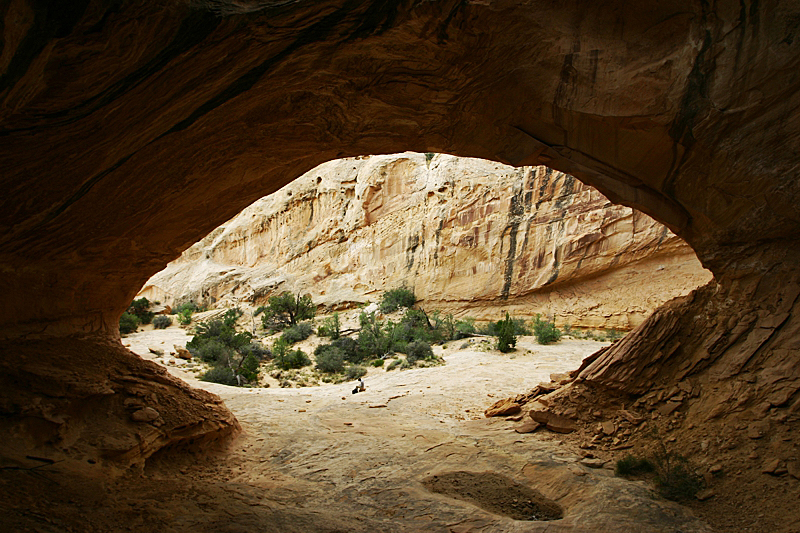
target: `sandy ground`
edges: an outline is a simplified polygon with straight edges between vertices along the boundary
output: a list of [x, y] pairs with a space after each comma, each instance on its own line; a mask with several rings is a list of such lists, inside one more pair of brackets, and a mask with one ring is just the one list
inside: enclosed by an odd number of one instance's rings
[[[141, 476], [131, 476], [114, 487], [115, 507], [138, 510], [125, 527], [132, 531], [257, 531], [610, 532], [706, 532], [711, 530], [684, 507], [658, 498], [646, 484], [614, 478], [610, 461], [604, 469], [586, 466], [577, 448], [554, 433], [519, 434], [513, 430], [522, 422], [483, 417], [483, 410], [495, 400], [529, 390], [552, 374], [575, 369], [582, 359], [606, 343], [568, 339], [547, 347], [536, 345], [533, 338], [522, 337], [514, 355], [474, 350], [470, 342], [456, 341], [436, 350], [447, 362], [444, 366], [387, 372], [381, 368], [370, 368], [364, 393], [352, 395], [353, 382], [302, 388], [238, 388], [197, 381], [193, 373], [168, 364], [169, 371], [193, 384], [220, 395], [240, 421], [245, 431], [227, 451], [218, 456], [170, 455], [153, 458]], [[191, 338], [182, 330], [174, 326], [166, 330], [138, 332], [122, 340], [145, 358], [156, 359], [149, 346], [169, 350]], [[537, 501], [560, 508], [564, 518], [551, 521], [514, 520], [535, 507]], [[120, 518], [113, 511], [92, 517], [100, 526]]]

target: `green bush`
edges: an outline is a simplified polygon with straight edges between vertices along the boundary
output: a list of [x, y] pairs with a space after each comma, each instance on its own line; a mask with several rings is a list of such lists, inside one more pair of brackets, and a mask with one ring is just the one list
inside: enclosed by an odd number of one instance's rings
[[187, 310], [192, 314], [200, 309], [194, 301], [189, 301], [177, 305], [172, 308], [171, 314], [179, 314]]
[[203, 361], [209, 363], [226, 362], [232, 354], [233, 350], [218, 340], [216, 339], [211, 339], [206, 342], [200, 344], [195, 348], [194, 346], [190, 347], [188, 342], [187, 347], [193, 356], [200, 358]]
[[338, 373], [343, 371], [345, 362], [344, 353], [338, 348], [329, 344], [327, 345], [319, 345], [315, 351], [316, 368], [322, 372], [329, 373]]
[[338, 339], [340, 336], [341, 327], [340, 322], [339, 313], [334, 313], [333, 315], [324, 319], [322, 325], [318, 327], [318, 335], [322, 337], [328, 337], [334, 340]]
[[185, 309], [177, 314], [178, 322], [182, 325], [189, 325], [192, 320], [192, 313], [190, 309]]
[[357, 341], [358, 347], [357, 354], [352, 362], [359, 363], [367, 358], [376, 357], [382, 357], [390, 352], [392, 345], [392, 339], [391, 335], [394, 324], [390, 321], [386, 325], [376, 318], [375, 313], [366, 313], [362, 312], [359, 317], [361, 328]]
[[310, 295], [300, 296], [299, 294], [296, 296], [289, 292], [285, 292], [278, 296], [273, 296], [269, 298], [267, 306], [263, 306], [257, 309], [256, 316], [263, 311], [262, 323], [265, 329], [274, 330], [281, 330], [289, 326], [293, 326], [304, 320], [309, 320], [313, 318], [316, 312], [316, 307], [313, 303]]
[[288, 343], [281, 337], [273, 345], [272, 351], [274, 356], [274, 361], [276, 365], [283, 370], [298, 369], [311, 364], [311, 362], [307, 355], [301, 350], [290, 351]]
[[155, 329], [165, 329], [171, 325], [172, 325], [172, 320], [169, 316], [165, 315], [158, 315], [153, 318], [152, 323]]
[[664, 449], [654, 455], [652, 460], [655, 467], [656, 475], [655, 481], [656, 487], [661, 495], [666, 498], [675, 501], [692, 499], [703, 487], [703, 479], [696, 474], [686, 458], [681, 455], [672, 453]]
[[120, 333], [125, 334], [136, 332], [140, 322], [139, 318], [137, 316], [127, 312], [124, 312], [120, 318], [119, 323], [119, 329]]
[[475, 322], [475, 318], [467, 317], [463, 319], [456, 322], [456, 337], [452, 340], [463, 338], [476, 333]]
[[215, 366], [199, 377], [201, 381], [212, 382], [221, 384], [235, 386], [239, 384], [236, 377], [231, 369], [225, 366]]
[[284, 359], [283, 369], [297, 369], [302, 368], [311, 364], [311, 361], [307, 355], [300, 349], [289, 352]]
[[497, 335], [496, 348], [503, 353], [507, 353], [514, 350], [517, 341], [515, 333], [515, 326], [507, 311], [506, 314], [506, 318], [497, 323]]
[[622, 332], [615, 329], [612, 329], [605, 333], [605, 340], [612, 342], [622, 339], [626, 334]]
[[226, 311], [223, 316], [222, 321], [224, 325], [230, 328], [234, 328], [237, 322], [239, 317], [243, 315], [243, 311], [239, 307], [233, 308]]
[[[504, 319], [497, 322], [490, 321], [481, 327], [477, 328], [478, 332], [485, 335], [498, 336], [500, 324]], [[513, 333], [515, 336], [528, 335], [532, 332], [526, 327], [524, 319], [519, 319], [511, 318], [511, 322], [513, 325]]]
[[408, 343], [406, 351], [407, 358], [406, 358], [409, 363], [413, 363], [419, 360], [432, 359], [434, 356], [431, 346], [427, 342], [421, 341], [414, 341], [409, 343]]
[[539, 344], [546, 345], [560, 340], [561, 336], [560, 330], [556, 327], [554, 322], [550, 322], [541, 318], [541, 315], [537, 314], [533, 320], [533, 332]]
[[332, 342], [331, 344], [343, 352], [345, 360], [349, 362], [356, 363], [360, 362], [361, 360], [358, 354], [359, 346], [357, 341], [348, 337], [340, 337]]
[[312, 335], [313, 328], [310, 322], [304, 322], [286, 328], [281, 336], [290, 344], [296, 343], [306, 339]]
[[239, 352], [245, 355], [252, 355], [260, 360], [271, 357], [271, 352], [260, 342], [256, 340], [252, 340], [248, 345], [244, 345], [239, 348]]
[[624, 477], [638, 475], [652, 472], [654, 469], [654, 465], [647, 458], [640, 458], [629, 454], [616, 462], [615, 469], [615, 475]]
[[416, 300], [413, 290], [405, 288], [398, 288], [384, 292], [379, 305], [380, 311], [385, 314], [390, 313], [402, 307], [409, 307], [413, 306]]
[[150, 303], [148, 299], [144, 297], [133, 301], [130, 305], [127, 312], [136, 316], [137, 316], [141, 324], [149, 324], [154, 316], [154, 313], [149, 311]]
[[370, 362], [370, 364], [371, 366], [376, 367], [380, 367], [384, 366], [384, 360], [382, 359], [376, 359]]
[[239, 373], [247, 382], [257, 383], [259, 372], [259, 359], [251, 353], [243, 357], [245, 358], [239, 368]]
[[367, 369], [363, 366], [355, 364], [351, 364], [353, 365], [348, 365], [345, 371], [347, 378], [351, 380], [360, 378], [367, 374]]
[[[222, 320], [218, 319], [196, 325], [194, 337], [186, 344], [186, 348], [195, 356], [210, 364], [215, 368], [220, 368], [225, 370], [217, 370], [211, 375], [216, 382], [234, 385], [240, 385], [244, 382], [257, 382], [260, 362], [263, 356], [269, 353], [259, 342], [253, 340], [252, 334], [245, 332], [237, 332], [234, 326], [237, 318], [241, 315], [239, 310], [234, 309], [225, 313]], [[232, 381], [227, 378], [229, 373], [234, 377]], [[184, 312], [190, 312], [187, 308]]]
[[395, 359], [387, 366], [386, 371], [390, 371], [395, 369], [396, 368], [401, 365], [402, 361], [399, 359]]

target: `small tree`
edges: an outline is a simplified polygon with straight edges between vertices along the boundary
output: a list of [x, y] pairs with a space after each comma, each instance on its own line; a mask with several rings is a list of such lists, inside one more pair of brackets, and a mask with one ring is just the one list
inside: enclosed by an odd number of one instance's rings
[[500, 320], [497, 324], [497, 341], [496, 346], [498, 350], [504, 353], [507, 353], [515, 349], [516, 342], [517, 340], [514, 331], [514, 324], [507, 311], [504, 320]]
[[334, 313], [332, 316], [325, 318], [322, 325], [318, 329], [318, 335], [331, 338], [331, 340], [335, 340], [339, 338], [341, 334], [341, 329], [339, 313]]
[[273, 296], [269, 298], [268, 305], [260, 308], [255, 312], [258, 314], [263, 311], [262, 323], [265, 329], [283, 329], [288, 326], [296, 325], [300, 321], [313, 319], [316, 309], [309, 294], [302, 296], [293, 294], [287, 291], [278, 296]]
[[390, 313], [401, 307], [405, 307], [407, 308], [413, 306], [416, 301], [415, 295], [413, 290], [405, 288], [396, 288], [383, 293], [380, 305], [380, 311], [385, 314]]
[[434, 355], [431, 346], [427, 342], [421, 341], [415, 341], [408, 343], [406, 351], [406, 358], [409, 363], [413, 363], [419, 360], [433, 359]]
[[306, 339], [313, 334], [313, 328], [310, 322], [304, 322], [290, 327], [285, 330], [281, 336], [289, 345]]
[[127, 312], [136, 316], [142, 324], [149, 324], [154, 316], [154, 313], [149, 311], [150, 303], [148, 299], [144, 297], [133, 301], [130, 305]]
[[139, 319], [136, 315], [126, 312], [120, 317], [119, 324], [119, 329], [120, 333], [125, 334], [132, 333], [136, 331], [140, 323]]
[[164, 329], [172, 325], [172, 320], [169, 316], [165, 315], [159, 315], [154, 317], [152, 321], [153, 325], [155, 329]]
[[537, 314], [533, 320], [533, 331], [538, 343], [544, 345], [556, 342], [561, 339], [561, 334], [560, 329], [556, 328], [555, 323], [542, 319], [540, 314]]
[[315, 350], [316, 362], [316, 368], [322, 372], [329, 373], [336, 373], [344, 371], [345, 361], [344, 353], [337, 347], [327, 344], [329, 345], [321, 345]]

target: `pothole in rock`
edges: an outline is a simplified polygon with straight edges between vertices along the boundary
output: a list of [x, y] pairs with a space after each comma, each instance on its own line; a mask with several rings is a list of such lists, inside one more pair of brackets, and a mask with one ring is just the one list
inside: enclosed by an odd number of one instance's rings
[[478, 472], [456, 471], [431, 476], [423, 480], [422, 484], [430, 491], [474, 504], [491, 513], [506, 516], [516, 520], [539, 521], [556, 520], [563, 518], [563, 510], [558, 504], [544, 496], [536, 490], [516, 482], [502, 475], [492, 472]]

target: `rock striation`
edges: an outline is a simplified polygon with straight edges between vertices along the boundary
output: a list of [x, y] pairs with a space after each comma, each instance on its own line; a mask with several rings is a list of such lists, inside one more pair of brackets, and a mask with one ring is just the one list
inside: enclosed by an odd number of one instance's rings
[[413, 288], [423, 307], [495, 321], [504, 308], [523, 318], [538, 312], [556, 319], [558, 325], [630, 329], [640, 324], [658, 305], [708, 282], [711, 277], [687, 245], [664, 226], [632, 208], [611, 204], [602, 194], [570, 176], [543, 166], [515, 168], [488, 161], [444, 155], [406, 153], [336, 160], [319, 166], [273, 194], [262, 198], [191, 247], [147, 282], [139, 295], [171, 305], [178, 300], [194, 299], [208, 304], [219, 300], [265, 303], [268, 296], [287, 290], [308, 294], [322, 307], [337, 308], [377, 300], [383, 291], [401, 286]]

